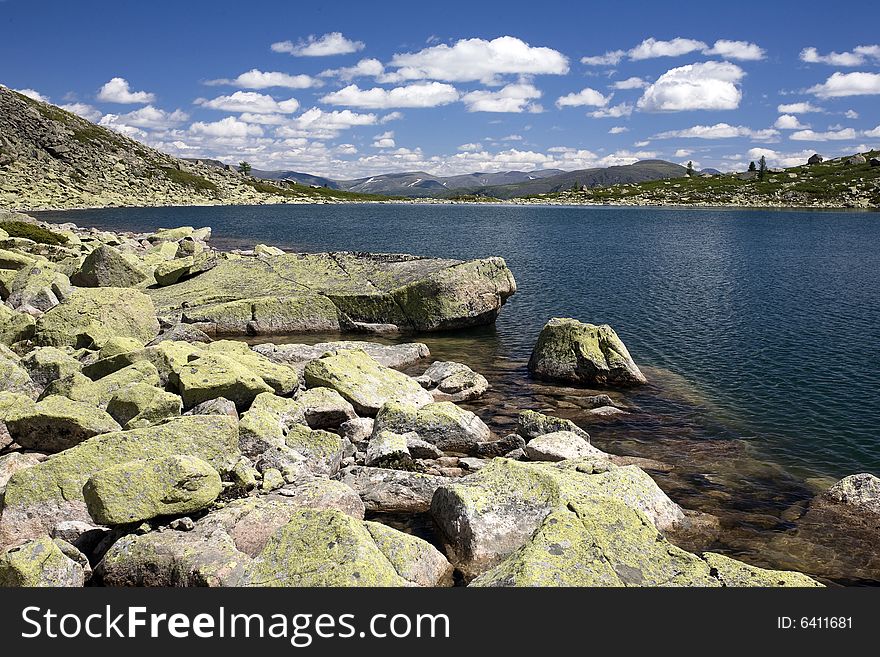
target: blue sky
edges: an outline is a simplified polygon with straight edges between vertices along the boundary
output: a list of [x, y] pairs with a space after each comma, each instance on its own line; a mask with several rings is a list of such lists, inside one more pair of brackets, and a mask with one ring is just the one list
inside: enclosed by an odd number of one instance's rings
[[190, 1], [131, 2], [0, 0], [0, 84], [37, 95], [175, 155], [249, 161], [259, 168], [294, 169], [343, 179], [395, 171], [425, 170], [438, 175], [483, 171], [604, 166], [655, 157], [725, 170], [741, 169], [764, 153], [772, 166], [798, 164], [814, 151], [835, 156], [880, 145], [880, 3], [778, 2], [749, 3], [563, 2], [330, 3]]

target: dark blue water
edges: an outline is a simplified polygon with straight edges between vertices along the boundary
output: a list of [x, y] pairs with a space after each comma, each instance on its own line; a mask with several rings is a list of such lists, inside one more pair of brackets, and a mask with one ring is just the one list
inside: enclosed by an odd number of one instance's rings
[[215, 246], [267, 243], [301, 251], [346, 250], [397, 252], [465, 258], [503, 255], [514, 273], [520, 289], [504, 309], [494, 330], [478, 331], [460, 338], [476, 352], [490, 351], [497, 358], [519, 363], [527, 359], [540, 327], [551, 316], [570, 316], [594, 323], [609, 322], [623, 338], [637, 362], [680, 377], [735, 437], [747, 440], [759, 453], [801, 475], [841, 476], [862, 471], [880, 473], [880, 213], [685, 209], [395, 205], [303, 206], [117, 209], [42, 214], [40, 218], [122, 230], [142, 230], [183, 225], [213, 226]]

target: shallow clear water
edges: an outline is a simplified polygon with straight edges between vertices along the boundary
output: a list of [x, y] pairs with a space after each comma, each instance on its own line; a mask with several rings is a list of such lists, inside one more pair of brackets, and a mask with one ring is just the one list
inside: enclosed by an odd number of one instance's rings
[[[652, 458], [675, 467], [650, 473], [682, 505], [722, 517], [722, 534], [692, 547], [710, 547], [749, 557], [753, 563], [799, 568], [844, 580], [880, 581], [879, 564], [837, 563], [845, 538], [819, 568], [815, 549], [780, 541], [807, 499], [832, 480], [855, 472], [880, 472], [880, 213], [694, 209], [401, 205], [306, 206], [115, 209], [40, 214], [42, 219], [119, 230], [143, 231], [181, 225], [212, 226], [215, 247], [250, 246], [262, 242], [302, 251], [338, 250], [396, 252], [463, 258], [498, 255], [505, 257], [520, 286], [493, 326], [445, 335], [420, 336], [436, 358], [463, 360], [489, 378], [493, 390], [471, 406], [499, 433], [514, 426], [516, 412], [528, 407], [569, 417], [586, 427], [599, 447], [616, 453]], [[585, 391], [530, 381], [524, 366], [542, 324], [554, 315], [613, 325], [651, 381], [649, 387], [612, 394], [634, 412], [620, 420], [592, 420], [578, 403]], [[288, 339], [313, 342], [334, 335]]]

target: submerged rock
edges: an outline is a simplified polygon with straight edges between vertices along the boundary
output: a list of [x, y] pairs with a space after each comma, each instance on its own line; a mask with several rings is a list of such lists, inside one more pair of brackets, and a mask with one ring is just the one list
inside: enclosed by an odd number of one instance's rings
[[573, 319], [553, 318], [543, 327], [529, 362], [529, 371], [539, 379], [566, 381], [590, 385], [628, 386], [646, 383], [646, 379], [632, 359], [626, 347], [610, 326], [586, 324]]

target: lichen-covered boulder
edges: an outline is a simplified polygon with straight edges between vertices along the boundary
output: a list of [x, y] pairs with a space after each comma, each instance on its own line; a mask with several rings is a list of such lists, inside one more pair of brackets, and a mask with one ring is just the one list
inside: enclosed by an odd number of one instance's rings
[[99, 353], [99, 359], [83, 367], [83, 373], [94, 379], [99, 379], [138, 362], [147, 362], [153, 365], [158, 372], [162, 386], [167, 385], [174, 375], [178, 374], [182, 368], [186, 366], [192, 358], [199, 357], [203, 353], [199, 346], [185, 342], [167, 340], [151, 346], [141, 347], [128, 345], [129, 348], [123, 349], [115, 353], [102, 349]]
[[452, 586], [453, 567], [441, 552], [425, 541], [409, 534], [404, 533], [377, 522], [366, 522], [365, 525], [379, 549], [392, 564], [399, 575], [413, 585], [426, 587]]
[[23, 268], [17, 272], [9, 287], [9, 293], [6, 302], [9, 307], [30, 314], [39, 315], [56, 306], [74, 290], [67, 276], [57, 270], [49, 263], [41, 262], [29, 267]]
[[111, 246], [101, 245], [88, 254], [79, 269], [71, 278], [71, 282], [76, 286], [89, 288], [106, 287], [122, 288], [135, 286], [148, 278], [149, 274], [133, 256], [127, 256]]
[[296, 400], [280, 397], [270, 392], [263, 392], [255, 397], [248, 411], [241, 416], [240, 425], [240, 446], [242, 453], [250, 458], [256, 458], [268, 449], [285, 446], [285, 438], [295, 425], [307, 425], [303, 406]]
[[344, 423], [357, 417], [353, 406], [336, 391], [329, 388], [317, 387], [299, 392], [295, 398], [303, 407], [306, 421], [312, 429], [326, 429], [338, 427]]
[[4, 488], [9, 480], [15, 472], [36, 465], [45, 459], [45, 455], [40, 453], [32, 452], [10, 452], [0, 456], [0, 491]]
[[218, 354], [230, 358], [260, 377], [266, 383], [271, 386], [275, 393], [279, 395], [288, 395], [297, 391], [300, 384], [298, 371], [284, 365], [280, 365], [251, 350], [247, 344], [239, 341], [221, 340], [203, 346], [203, 350], [209, 353]]
[[217, 354], [203, 354], [192, 360], [171, 377], [171, 381], [181, 394], [185, 408], [190, 408], [207, 400], [222, 397], [234, 402], [239, 410], [245, 410], [250, 406], [256, 396], [265, 392], [274, 392], [273, 388], [251, 370], [230, 357]]
[[166, 515], [180, 515], [195, 512], [208, 507], [222, 491], [222, 484], [219, 473], [207, 462], [195, 456], [174, 455], [168, 457], [133, 461], [122, 463], [94, 473], [88, 480], [83, 489], [83, 495], [91, 517], [100, 524], [113, 525], [132, 523]]
[[423, 374], [415, 379], [425, 388], [430, 391], [436, 400], [458, 402], [470, 400], [480, 397], [489, 387], [488, 381], [481, 375], [475, 372], [471, 368], [464, 364], [451, 361], [435, 361]]
[[181, 258], [176, 258], [172, 260], [160, 262], [155, 268], [153, 274], [157, 284], [161, 286], [165, 286], [174, 284], [184, 276], [188, 274], [194, 263], [192, 255]]
[[386, 430], [401, 434], [414, 432], [422, 439], [447, 452], [470, 453], [478, 444], [489, 440], [491, 433], [488, 427], [478, 416], [450, 402], [433, 402], [420, 407], [404, 403], [391, 402], [385, 404], [376, 416], [374, 435]]
[[63, 301], [40, 317], [37, 321], [34, 342], [40, 346], [70, 346], [76, 348], [100, 346], [112, 337], [130, 337], [145, 345], [159, 333], [159, 325], [151, 299], [143, 293], [134, 289], [108, 287], [77, 289]]
[[142, 361], [114, 372], [97, 380], [93, 381], [80, 373], [74, 372], [52, 382], [44, 389], [41, 398], [53, 395], [61, 395], [76, 401], [92, 404], [102, 409], [106, 409], [113, 397], [121, 391], [133, 386], [141, 384], [152, 386], [160, 386], [160, 379], [157, 369], [150, 362]]
[[45, 536], [6, 549], [0, 556], [0, 587], [83, 587], [85, 580], [85, 573], [81, 564], [67, 556], [53, 539]]
[[225, 416], [193, 416], [176, 418], [156, 426], [96, 436], [37, 465], [15, 473], [7, 484], [2, 515], [0, 519], [0, 545], [6, 545], [15, 540], [42, 535], [59, 521], [66, 520], [90, 521], [82, 490], [87, 480], [95, 473], [113, 466], [135, 460], [159, 458], [174, 455], [191, 455], [206, 461], [220, 472], [230, 470], [239, 459], [237, 422]]
[[139, 383], [117, 391], [113, 396], [107, 406], [107, 413], [113, 417], [124, 429], [132, 429], [145, 427], [157, 424], [169, 418], [182, 415], [182, 401], [179, 396], [146, 383]]
[[703, 560], [710, 566], [710, 574], [720, 582], [723, 587], [798, 587], [803, 588], [822, 587], [820, 583], [808, 576], [794, 571], [771, 570], [756, 567], [717, 553], [706, 552], [702, 556]]
[[21, 394], [30, 397], [36, 397], [38, 393], [38, 389], [31, 379], [27, 371], [21, 366], [20, 359], [5, 346], [0, 343], [0, 393], [5, 392]]
[[302, 424], [293, 424], [283, 439], [286, 447], [305, 457], [304, 465], [311, 473], [330, 476], [335, 475], [339, 470], [343, 456], [343, 445], [342, 440], [336, 433], [320, 430], [314, 430]]
[[529, 410], [519, 413], [517, 424], [517, 433], [527, 442], [544, 435], [562, 431], [575, 433], [586, 441], [590, 441], [590, 435], [570, 420], [547, 415]]
[[610, 326], [586, 324], [573, 319], [553, 318], [543, 327], [529, 362], [529, 370], [535, 376], [542, 379], [573, 382], [590, 385], [617, 386], [628, 386], [646, 383], [646, 379], [633, 360], [624, 344]]
[[0, 343], [4, 344], [8, 346], [20, 341], [31, 339], [35, 332], [35, 321], [33, 317], [28, 314], [21, 312], [17, 312], [0, 303]]
[[371, 467], [355, 466], [343, 471], [341, 481], [359, 494], [367, 510], [374, 512], [397, 513], [423, 513], [429, 511], [435, 491], [442, 486], [453, 482], [451, 478], [414, 472]]
[[236, 335], [267, 335], [338, 331], [342, 329], [338, 310], [331, 300], [324, 296], [300, 291], [295, 294], [287, 294], [283, 296], [259, 296], [242, 300], [224, 302], [185, 308], [181, 316], [182, 322], [194, 324], [211, 336]]
[[91, 404], [74, 401], [59, 395], [54, 395], [28, 406], [22, 405], [14, 412], [6, 416], [5, 423], [13, 440], [24, 448], [46, 452], [59, 452], [70, 448], [94, 436], [121, 430], [121, 426], [110, 415]]
[[608, 455], [592, 445], [576, 433], [568, 431], [560, 431], [540, 436], [532, 440], [524, 446], [524, 452], [531, 461], [560, 461], [568, 459], [578, 459], [588, 457], [607, 458]]
[[75, 373], [81, 372], [82, 364], [70, 355], [67, 351], [53, 347], [43, 347], [34, 349], [22, 358], [20, 364], [27, 372], [35, 385], [42, 390], [53, 381]]
[[381, 407], [389, 401], [410, 404], [420, 407], [433, 401], [432, 396], [413, 379], [402, 373], [379, 364], [365, 352], [360, 350], [341, 350], [335, 352], [331, 352], [318, 359], [310, 361], [304, 369], [304, 377], [308, 388], [321, 387], [332, 388], [353, 405], [358, 414], [375, 416]]
[[362, 350], [382, 366], [394, 368], [403, 368], [431, 355], [425, 343], [405, 343], [388, 345], [363, 341], [336, 341], [334, 342], [324, 342], [311, 345], [303, 344], [286, 344], [276, 345], [271, 343], [256, 345], [253, 349], [274, 362], [304, 366], [307, 362], [320, 358], [326, 353], [342, 350]]
[[364, 465], [381, 467], [385, 465], [390, 465], [410, 458], [410, 453], [407, 444], [407, 436], [387, 430], [383, 430], [374, 433], [368, 444]]
[[447, 544], [454, 561], [464, 572], [474, 574], [494, 565], [524, 544], [550, 511], [579, 501], [610, 497], [642, 512], [661, 530], [669, 529], [685, 518], [683, 511], [663, 493], [645, 472], [634, 466], [616, 467], [602, 459], [587, 459], [557, 463], [523, 463], [504, 458], [496, 458], [491, 463], [472, 475], [437, 488], [431, 503], [431, 513]]

